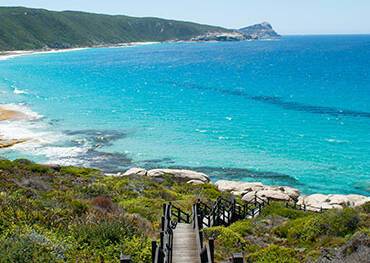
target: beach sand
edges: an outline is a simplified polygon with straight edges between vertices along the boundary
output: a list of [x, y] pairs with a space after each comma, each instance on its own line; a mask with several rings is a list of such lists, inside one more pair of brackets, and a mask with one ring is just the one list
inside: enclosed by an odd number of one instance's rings
[[23, 120], [28, 118], [27, 115], [21, 112], [5, 108], [0, 106], [0, 121], [4, 121], [19, 120]]
[[[28, 118], [29, 117], [25, 114], [14, 110], [3, 108], [5, 107], [0, 107], [0, 123], [1, 121], [5, 121], [24, 120]], [[28, 141], [25, 139], [14, 139], [4, 138], [0, 133], [0, 149], [5, 148], [6, 148]]]

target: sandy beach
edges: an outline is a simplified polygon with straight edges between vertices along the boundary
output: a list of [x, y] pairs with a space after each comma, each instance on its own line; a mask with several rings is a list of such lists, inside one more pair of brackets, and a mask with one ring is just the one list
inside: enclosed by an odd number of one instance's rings
[[9, 59], [21, 56], [37, 54], [54, 53], [69, 52], [82, 50], [90, 48], [116, 48], [131, 47], [145, 45], [157, 44], [161, 42], [131, 42], [129, 43], [122, 43], [111, 45], [100, 45], [88, 47], [73, 48], [61, 49], [56, 49], [34, 50], [27, 50], [5, 51], [0, 51], [0, 61]]
[[5, 60], [21, 56], [27, 55], [38, 54], [51, 53], [68, 52], [82, 50], [87, 48], [71, 48], [69, 49], [57, 49], [37, 50], [26, 50], [10, 51], [6, 51], [0, 52], [0, 60]]
[[[3, 121], [9, 121], [24, 120], [29, 119], [29, 116], [21, 112], [1, 106], [0, 107], [0, 122]], [[10, 147], [20, 143], [26, 142], [28, 140], [26, 139], [19, 139], [5, 138], [0, 133], [0, 149]]]

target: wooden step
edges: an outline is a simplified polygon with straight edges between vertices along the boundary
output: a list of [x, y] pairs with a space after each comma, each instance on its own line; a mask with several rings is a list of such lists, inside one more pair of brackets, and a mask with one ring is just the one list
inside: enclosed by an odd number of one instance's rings
[[199, 252], [197, 248], [196, 239], [196, 234], [191, 225], [192, 224], [178, 223], [174, 231], [173, 242], [173, 255], [172, 259], [173, 263], [201, 263], [200, 258]]

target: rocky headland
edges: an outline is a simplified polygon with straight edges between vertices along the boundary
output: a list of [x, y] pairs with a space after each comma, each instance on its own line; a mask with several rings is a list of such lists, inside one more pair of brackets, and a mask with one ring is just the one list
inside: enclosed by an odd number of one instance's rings
[[238, 31], [246, 36], [250, 37], [252, 39], [278, 39], [281, 37], [273, 28], [271, 24], [267, 22], [262, 22], [264, 23], [257, 24], [239, 29]]

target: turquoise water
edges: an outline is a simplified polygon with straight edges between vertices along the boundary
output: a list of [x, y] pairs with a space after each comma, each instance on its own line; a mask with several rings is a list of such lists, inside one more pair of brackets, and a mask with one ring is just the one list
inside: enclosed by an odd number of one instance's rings
[[0, 152], [3, 157], [12, 158], [26, 157], [38, 161], [99, 167], [108, 171], [119, 171], [131, 166], [158, 167], [184, 167], [207, 172], [214, 180], [224, 178], [294, 186], [306, 192], [370, 194], [370, 36], [309, 36], [305, 37], [286, 37], [279, 41], [216, 43], [173, 43], [121, 48], [103, 48], [61, 53], [26, 56], [0, 62], [0, 104], [22, 105], [22, 110], [31, 110], [44, 117], [33, 121], [0, 124], [0, 133], [33, 139], [28, 143]]

